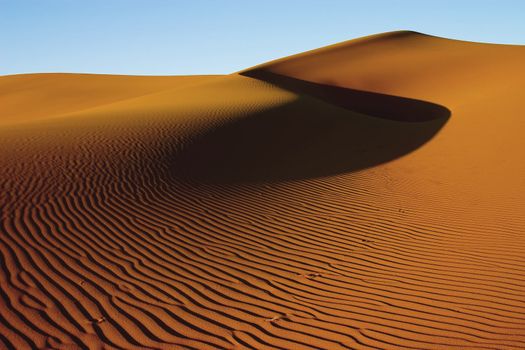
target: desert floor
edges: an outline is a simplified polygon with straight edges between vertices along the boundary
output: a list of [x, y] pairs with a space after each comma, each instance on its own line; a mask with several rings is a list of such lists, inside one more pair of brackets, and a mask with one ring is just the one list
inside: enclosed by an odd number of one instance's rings
[[148, 77], [76, 74], [33, 74], [0, 76], [0, 349], [525, 349], [525, 47], [464, 42], [404, 31], [371, 36], [288, 57], [229, 75]]

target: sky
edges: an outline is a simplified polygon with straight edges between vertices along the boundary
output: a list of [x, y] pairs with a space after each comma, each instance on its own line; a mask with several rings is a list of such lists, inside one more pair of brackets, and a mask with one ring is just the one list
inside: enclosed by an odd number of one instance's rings
[[362, 36], [388, 31], [406, 29], [444, 37], [473, 41], [525, 45], [525, 0], [257, 0], [0, 0], [0, 75], [41, 72], [70, 72], [153, 75], [226, 74], [274, 59]]

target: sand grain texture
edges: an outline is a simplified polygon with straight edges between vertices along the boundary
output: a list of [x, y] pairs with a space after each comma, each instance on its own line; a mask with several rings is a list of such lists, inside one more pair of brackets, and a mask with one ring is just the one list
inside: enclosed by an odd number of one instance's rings
[[411, 32], [394, 32], [363, 38], [289, 57], [226, 76], [144, 77], [68, 74], [0, 76], [0, 349], [523, 349], [525, 345], [525, 137], [523, 94], [525, 47], [460, 42]]

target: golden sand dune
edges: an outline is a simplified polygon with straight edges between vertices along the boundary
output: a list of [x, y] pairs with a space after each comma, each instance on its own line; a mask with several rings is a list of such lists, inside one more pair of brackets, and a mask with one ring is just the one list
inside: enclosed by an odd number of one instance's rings
[[293, 56], [225, 76], [151, 77], [39, 74], [0, 77], [0, 348], [13, 349], [523, 349], [525, 345], [525, 137], [523, 94], [525, 47], [460, 42], [411, 32], [394, 32], [363, 38]]

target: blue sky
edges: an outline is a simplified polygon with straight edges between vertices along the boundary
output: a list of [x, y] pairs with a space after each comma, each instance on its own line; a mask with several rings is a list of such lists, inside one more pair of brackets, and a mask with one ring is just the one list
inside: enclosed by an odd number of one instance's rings
[[498, 43], [525, 44], [525, 0], [442, 0], [438, 1], [422, 0], [345, 0], [66, 0], [0, 0], [0, 75], [35, 72], [75, 72], [152, 75], [219, 74], [232, 72], [273, 59], [361, 36], [399, 29], [408, 29], [435, 35], [466, 40]]

